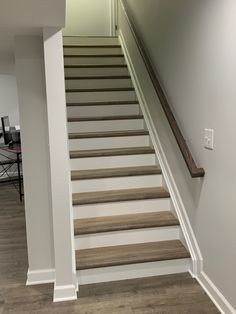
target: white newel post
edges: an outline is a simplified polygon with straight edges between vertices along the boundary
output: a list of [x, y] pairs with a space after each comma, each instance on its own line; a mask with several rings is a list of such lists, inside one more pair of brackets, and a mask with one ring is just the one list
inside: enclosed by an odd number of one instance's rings
[[26, 226], [28, 257], [28, 262], [27, 285], [32, 285], [53, 282], [55, 273], [54, 266], [54, 254], [52, 228], [51, 193], [50, 183], [49, 166], [48, 133], [44, 67], [43, 44], [42, 36], [15, 36], [15, 72], [17, 81], [21, 134], [22, 157], [24, 181], [24, 203], [26, 222]]
[[46, 88], [49, 140], [50, 163], [51, 181], [52, 201], [53, 223], [54, 248], [55, 254], [55, 276], [54, 301], [60, 301], [76, 299], [77, 297], [76, 291], [77, 287], [74, 246], [73, 229], [72, 196], [70, 182], [70, 167], [68, 147], [68, 141], [65, 94], [64, 71], [62, 32], [57, 28], [48, 27], [43, 29]]

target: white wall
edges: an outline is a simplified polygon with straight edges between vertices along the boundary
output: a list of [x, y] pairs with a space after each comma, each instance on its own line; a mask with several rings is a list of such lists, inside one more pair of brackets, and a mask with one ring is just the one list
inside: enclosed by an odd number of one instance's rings
[[49, 142], [50, 167], [51, 179], [51, 192], [52, 202], [53, 224], [55, 262], [55, 274], [54, 301], [62, 301], [76, 299], [77, 297], [76, 291], [77, 287], [74, 242], [73, 214], [70, 169], [70, 162], [68, 144], [68, 135], [65, 90], [64, 71], [63, 48], [62, 33], [60, 29], [54, 28], [45, 28], [43, 32], [44, 38], [44, 51], [45, 67], [47, 107]]
[[111, 34], [112, 21], [111, 20], [111, 10], [112, 0], [67, 0], [66, 5], [66, 27], [63, 32], [63, 34], [68, 36], [72, 35], [83, 36], [110, 36]]
[[19, 109], [20, 115], [23, 169], [24, 179], [26, 225], [29, 268], [28, 283], [31, 283], [41, 278], [45, 280], [54, 279], [51, 269], [54, 269], [54, 255], [52, 225], [51, 198], [49, 166], [48, 130], [47, 113], [47, 107], [45, 85], [44, 60], [43, 53], [43, 39], [39, 36], [18, 36], [15, 40], [16, 75], [17, 81], [19, 100]]
[[18, 100], [17, 90], [16, 77], [13, 75], [8, 75], [4, 74], [4, 75], [0, 74], [0, 117], [5, 116], [9, 116], [11, 126], [18, 125], [19, 123], [19, 119]]
[[65, 22], [65, 0], [46, 0], [42, 1], [34, 0], [20, 0], [16, 1], [12, 0], [0, 0], [0, 5], [1, 9], [0, 14], [0, 35], [7, 30], [12, 30], [16, 28], [25, 30], [29, 32], [32, 31], [32, 28], [37, 28], [45, 26], [63, 26]]
[[[173, 174], [182, 197], [204, 259], [204, 272], [231, 304], [236, 308], [235, 280], [236, 276], [236, 251], [235, 247], [236, 231], [235, 223], [236, 219], [236, 207], [235, 188], [236, 166], [235, 168], [236, 152], [235, 140], [236, 128], [235, 120], [236, 114], [236, 65], [235, 61], [236, 49], [236, 38], [235, 34], [236, 24], [236, 2], [232, 0], [199, 1], [191, 0], [127, 0], [137, 26], [167, 94], [176, 117], [198, 164], [205, 168], [206, 174], [204, 180], [191, 179], [170, 131], [160, 119], [161, 113], [157, 103], [152, 105], [151, 111]], [[215, 149], [211, 151], [204, 149], [203, 144], [204, 128], [213, 128], [215, 132]]]
[[44, 37], [38, 36], [16, 36], [15, 41], [15, 55], [21, 129], [22, 154], [24, 181], [26, 225], [28, 256], [29, 267], [28, 272], [27, 284], [38, 284], [48, 282], [55, 282], [54, 291], [54, 300], [75, 299], [77, 286], [75, 272], [75, 262], [74, 251], [72, 247], [73, 243], [72, 198], [71, 200], [69, 155], [67, 141], [66, 105], [65, 98], [64, 73], [62, 35], [60, 29], [54, 28], [45, 28], [43, 33]]
[[0, 0], [0, 74], [8, 74], [14, 72], [14, 36], [33, 35], [42, 35], [42, 27], [65, 27], [65, 12], [66, 0], [16, 0], [18, 1], [10, 0]]

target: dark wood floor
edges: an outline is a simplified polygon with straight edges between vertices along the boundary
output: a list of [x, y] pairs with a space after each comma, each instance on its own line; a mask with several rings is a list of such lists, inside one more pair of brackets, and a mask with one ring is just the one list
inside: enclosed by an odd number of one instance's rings
[[24, 213], [23, 205], [19, 201], [18, 195], [14, 188], [0, 184], [0, 314], [24, 314], [28, 313], [33, 314], [71, 314], [75, 313], [84, 314], [123, 314], [136, 313], [140, 314], [153, 313], [172, 314], [219, 313], [213, 304], [195, 280], [190, 277], [188, 273], [150, 278], [124, 281], [112, 283], [89, 285], [80, 287], [79, 297], [78, 301], [57, 303], [52, 303], [53, 287], [51, 284], [46, 285], [26, 287], [25, 285], [27, 268], [27, 258]]

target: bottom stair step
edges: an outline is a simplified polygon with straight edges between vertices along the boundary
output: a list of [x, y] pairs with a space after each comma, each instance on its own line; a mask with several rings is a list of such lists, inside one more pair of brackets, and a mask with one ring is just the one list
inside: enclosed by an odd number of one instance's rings
[[166, 241], [146, 243], [114, 246], [80, 250], [76, 250], [76, 266], [77, 270], [81, 270], [88, 269], [115, 266], [134, 264], [178, 259], [187, 258], [191, 257], [188, 251], [179, 240], [172, 240], [170, 241]]

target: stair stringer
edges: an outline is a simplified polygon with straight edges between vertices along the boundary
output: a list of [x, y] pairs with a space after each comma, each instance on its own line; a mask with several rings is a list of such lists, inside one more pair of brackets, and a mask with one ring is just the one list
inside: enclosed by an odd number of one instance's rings
[[[129, 71], [136, 93], [144, 119], [147, 128], [160, 166], [161, 167], [164, 180], [169, 191], [174, 210], [179, 220], [184, 239], [183, 240], [184, 244], [186, 244], [191, 256], [190, 268], [190, 272], [193, 277], [196, 277], [202, 271], [203, 267], [203, 259], [195, 236], [186, 211], [184, 204], [173, 176], [167, 159], [151, 115], [149, 109], [147, 101], [145, 96], [142, 90], [141, 83], [139, 80], [132, 61], [132, 58], [127, 47], [127, 45], [121, 29], [119, 31], [119, 38], [122, 48], [126, 62], [128, 66]], [[140, 56], [139, 62], [143, 62], [142, 67], [146, 68], [141, 56], [138, 48], [134, 39], [132, 44], [135, 48]], [[132, 32], [130, 31], [130, 36], [132, 36]], [[155, 93], [154, 88], [153, 89], [153, 93]]]

